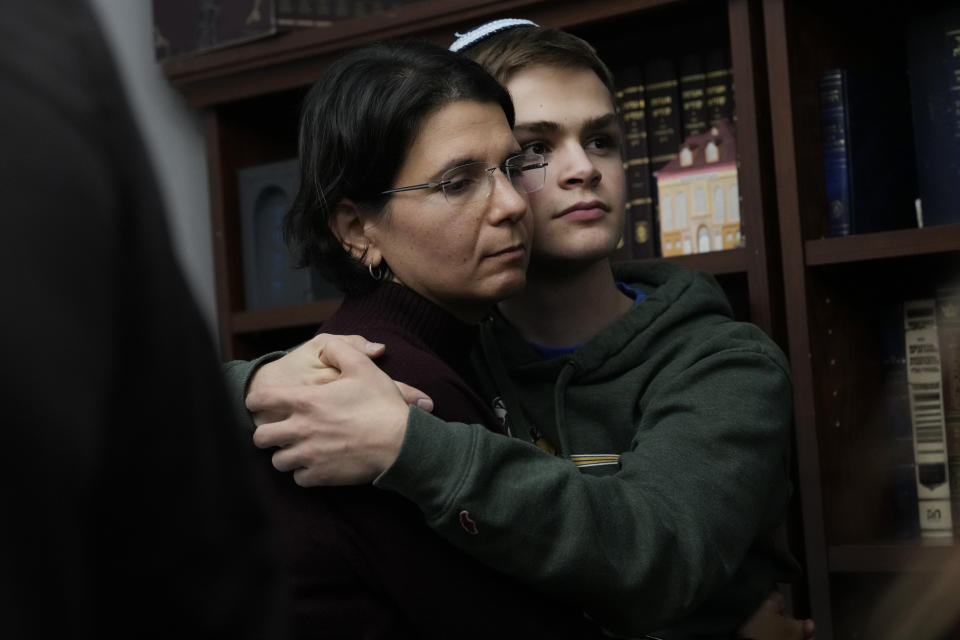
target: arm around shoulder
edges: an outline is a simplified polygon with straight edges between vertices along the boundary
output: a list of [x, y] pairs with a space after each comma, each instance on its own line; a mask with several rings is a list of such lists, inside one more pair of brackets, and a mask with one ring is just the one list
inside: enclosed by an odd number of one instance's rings
[[266, 354], [254, 360], [236, 360], [225, 363], [222, 368], [230, 403], [241, 425], [251, 432], [256, 428], [251, 415], [246, 406], [246, 396], [252, 379], [261, 366], [285, 356], [285, 352], [279, 351]]
[[[492, 433], [476, 425], [450, 424], [413, 410], [409, 415], [407, 432], [397, 460], [376, 480], [378, 485], [399, 492], [422, 508], [430, 525], [456, 546], [512, 575], [553, 594], [582, 603], [596, 620], [615, 631], [651, 630], [688, 613], [730, 581], [751, 551], [752, 543], [779, 525], [789, 494], [786, 456], [791, 416], [791, 386], [782, 360], [757, 349], [730, 349], [697, 359], [659, 379], [640, 397], [640, 415], [631, 444], [620, 453], [620, 469], [611, 475], [595, 475], [566, 459], [550, 456], [530, 443]], [[771, 588], [766, 584], [749, 606], [756, 606]], [[776, 572], [771, 569], [755, 581], [764, 582]], [[581, 429], [603, 429], [610, 425], [581, 425]]]

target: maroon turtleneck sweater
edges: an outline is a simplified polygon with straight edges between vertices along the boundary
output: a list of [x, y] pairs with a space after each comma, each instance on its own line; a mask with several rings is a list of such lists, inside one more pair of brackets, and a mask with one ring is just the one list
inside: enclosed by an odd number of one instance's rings
[[[294, 638], [488, 638], [509, 637], [540, 638], [584, 638], [592, 633], [576, 607], [551, 601], [459, 552], [427, 527], [417, 507], [395, 494], [371, 486], [306, 489], [296, 486], [289, 474], [274, 473], [273, 491], [294, 610], [290, 618]], [[436, 415], [449, 421], [498, 425], [488, 405], [469, 387], [463, 376], [469, 376], [468, 355], [475, 339], [476, 327], [465, 324], [407, 288], [389, 282], [364, 296], [348, 296], [339, 310], [321, 328], [330, 333], [355, 333], [387, 345], [387, 353], [376, 362], [393, 378], [414, 385], [432, 397]]]

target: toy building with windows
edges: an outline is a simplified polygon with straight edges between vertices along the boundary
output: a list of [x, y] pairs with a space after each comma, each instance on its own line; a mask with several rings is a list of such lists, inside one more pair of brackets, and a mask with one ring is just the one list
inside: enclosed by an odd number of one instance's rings
[[661, 251], [664, 257], [695, 254], [734, 248], [742, 246], [735, 138], [731, 126], [722, 120], [705, 133], [688, 137], [684, 142], [677, 157], [655, 173], [659, 203], [658, 207]]

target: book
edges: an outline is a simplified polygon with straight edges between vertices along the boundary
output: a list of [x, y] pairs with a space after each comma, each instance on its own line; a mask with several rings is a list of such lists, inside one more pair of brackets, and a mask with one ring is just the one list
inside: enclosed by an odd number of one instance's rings
[[881, 350], [878, 393], [882, 434], [886, 440], [885, 455], [886, 476], [884, 490], [889, 505], [888, 534], [893, 540], [913, 540], [920, 537], [913, 435], [911, 421], [905, 351], [903, 303], [897, 301], [881, 304], [877, 314], [880, 330]]
[[337, 21], [367, 17], [386, 13], [417, 0], [276, 0], [277, 26], [286, 27], [329, 27]]
[[245, 309], [257, 309], [299, 304], [339, 295], [334, 287], [312, 270], [296, 268], [283, 239], [282, 223], [297, 191], [299, 179], [297, 158], [284, 161], [254, 166], [237, 171], [241, 224], [245, 303]]
[[[620, 241], [611, 257], [614, 262], [633, 259], [633, 243], [630, 218], [630, 181], [626, 176], [629, 166], [628, 162], [632, 151], [631, 147], [635, 134], [634, 130], [636, 125], [630, 120], [636, 120], [636, 116], [630, 117], [627, 111], [628, 107], [625, 103], [625, 90], [632, 94], [637, 90], [630, 90], [631, 84], [638, 84], [638, 89], [642, 90], [642, 85], [638, 79], [628, 78], [629, 71], [625, 70], [614, 71], [615, 95], [616, 108], [620, 116], [624, 138], [622, 154], [625, 179], [626, 201], [625, 205], [624, 224]], [[630, 103], [634, 103], [634, 99], [631, 95]]]
[[836, 236], [888, 230], [915, 226], [916, 171], [910, 154], [903, 151], [909, 148], [909, 104], [906, 79], [899, 74], [875, 71], [834, 68], [822, 72], [819, 79], [821, 146], [826, 199], [827, 235]]
[[924, 227], [960, 222], [960, 120], [960, 7], [955, 6], [915, 18], [908, 27], [907, 42], [907, 65], [911, 98], [917, 174], [919, 184], [920, 216]]
[[617, 97], [624, 126], [625, 143], [624, 150], [624, 166], [627, 194], [626, 226], [623, 247], [620, 251], [624, 258], [650, 258], [656, 255], [653, 206], [646, 112], [646, 97], [641, 68], [634, 66], [621, 69], [615, 76], [617, 85]]
[[[683, 140], [680, 107], [679, 82], [675, 63], [672, 59], [660, 57], [647, 60], [644, 65], [644, 74], [646, 93], [647, 144], [650, 160], [649, 164], [651, 176], [678, 157], [680, 146]], [[656, 181], [651, 181], [651, 197], [657, 221], [662, 219]], [[659, 254], [663, 255], [661, 245]]]
[[155, 56], [158, 61], [180, 56], [191, 55], [244, 43], [274, 35], [277, 31], [274, 0], [244, 3], [218, 2], [207, 0], [152, 0], [153, 33]]
[[680, 107], [679, 84], [675, 64], [671, 58], [653, 58], [644, 64], [644, 76], [646, 83], [646, 108], [648, 149], [650, 157], [651, 170], [656, 171], [677, 157], [682, 139], [682, 125], [680, 117]]
[[680, 86], [682, 135], [683, 139], [704, 133], [708, 127], [706, 92], [706, 75], [704, 71], [703, 58], [700, 53], [694, 52], [683, 56], [680, 63], [680, 75], [679, 80]]
[[937, 289], [936, 296], [937, 324], [941, 365], [941, 374], [947, 451], [948, 473], [951, 495], [951, 507], [955, 536], [960, 537], [960, 471], [960, 287], [943, 287]]
[[721, 121], [726, 121], [732, 124], [735, 120], [735, 111], [733, 77], [732, 69], [729, 63], [729, 56], [727, 50], [722, 48], [714, 48], [707, 51], [704, 55], [706, 109], [707, 126], [714, 126]]
[[951, 544], [954, 536], [951, 507], [939, 342], [935, 298], [905, 301], [904, 306], [904, 326], [907, 379], [911, 420], [913, 435], [919, 522], [922, 541], [934, 544]]
[[285, 27], [327, 27], [333, 25], [334, 2], [330, 0], [276, 0], [276, 18], [278, 26]]

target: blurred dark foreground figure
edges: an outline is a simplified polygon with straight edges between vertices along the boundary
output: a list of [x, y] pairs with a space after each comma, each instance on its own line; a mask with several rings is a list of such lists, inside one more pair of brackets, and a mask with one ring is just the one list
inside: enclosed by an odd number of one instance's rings
[[[6, 436], [0, 451], [2, 520], [0, 544], [0, 635], [6, 639], [132, 637], [274, 638], [277, 577], [268, 522], [264, 515], [250, 449], [227, 404], [212, 342], [172, 253], [158, 189], [104, 40], [87, 4], [76, 0], [0, 1], [0, 284], [4, 300], [0, 336], [3, 369], [0, 387]], [[158, 400], [177, 409], [174, 420]], [[176, 389], [161, 383], [177, 379]]]

